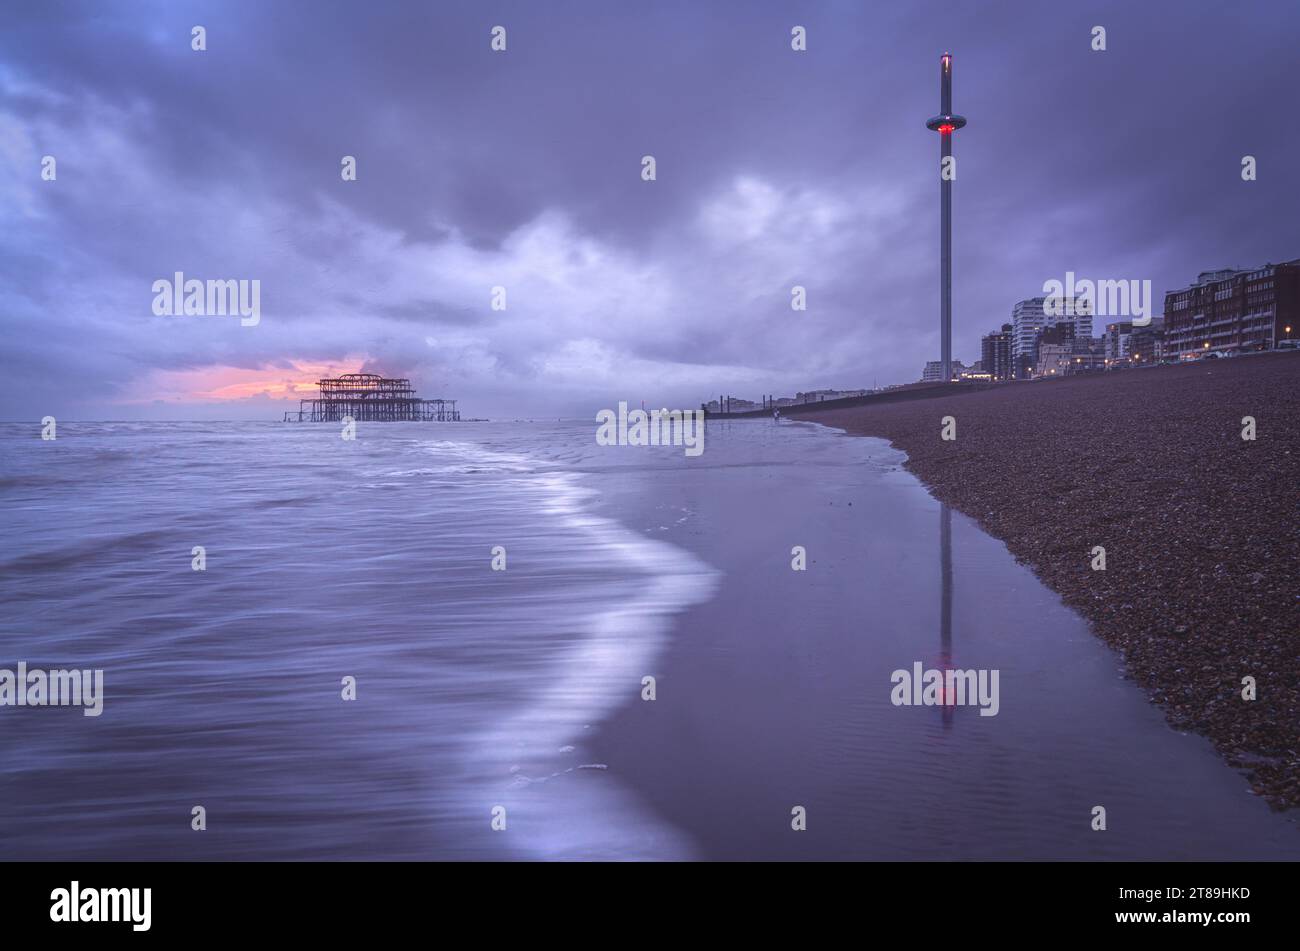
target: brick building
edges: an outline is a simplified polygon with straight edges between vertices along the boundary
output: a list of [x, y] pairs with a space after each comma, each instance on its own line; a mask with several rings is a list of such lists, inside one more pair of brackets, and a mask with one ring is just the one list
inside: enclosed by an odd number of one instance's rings
[[1169, 357], [1189, 360], [1196, 354], [1211, 351], [1272, 349], [1281, 340], [1296, 337], [1300, 331], [1300, 258], [1281, 264], [1268, 264], [1253, 270], [1222, 270], [1201, 273], [1191, 286], [1166, 293], [1164, 353]]

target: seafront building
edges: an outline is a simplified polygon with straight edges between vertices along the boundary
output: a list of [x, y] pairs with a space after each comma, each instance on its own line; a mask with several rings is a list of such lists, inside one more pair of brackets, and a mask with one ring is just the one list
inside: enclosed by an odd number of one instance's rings
[[1075, 340], [1075, 328], [1073, 322], [1063, 322], [1040, 331], [1036, 336], [1035, 341], [1036, 360], [1033, 372], [1034, 377], [1063, 376], [1067, 374], [1074, 354]]
[[1250, 270], [1227, 269], [1201, 272], [1193, 285], [1166, 293], [1164, 350], [1167, 357], [1183, 360], [1208, 352], [1273, 349], [1279, 342], [1300, 336], [1300, 258], [1280, 264], [1269, 264]]
[[1036, 348], [1036, 337], [1046, 328], [1046, 319], [1043, 306], [1045, 298], [1040, 297], [1018, 301], [1013, 307], [1011, 324], [1013, 328], [1012, 337], [1012, 357], [1018, 357], [1028, 354], [1032, 355]]
[[1080, 338], [1076, 337], [1073, 350], [1072, 360], [1069, 372], [1074, 375], [1096, 371], [1104, 370], [1106, 366], [1105, 357], [1105, 342], [1103, 337], [1090, 337]]
[[1150, 324], [1144, 327], [1135, 327], [1129, 336], [1127, 359], [1135, 365], [1148, 365], [1161, 363], [1164, 358], [1164, 316], [1153, 318]]
[[1064, 376], [1068, 374], [1073, 352], [1072, 344], [1059, 342], [1043, 342], [1040, 348], [1039, 359], [1034, 372], [1034, 377]]
[[1133, 324], [1129, 321], [1120, 321], [1107, 324], [1104, 336], [1104, 356], [1107, 364], [1112, 364], [1128, 358], [1130, 339], [1133, 329]]
[[[943, 366], [942, 361], [927, 361], [924, 367], [921, 382], [943, 382]], [[959, 360], [951, 360], [952, 379], [957, 379], [969, 369]]]
[[1054, 313], [1047, 313], [1047, 297], [1034, 297], [1017, 302], [1012, 309], [1012, 352], [1013, 364], [1033, 366], [1038, 362], [1037, 341], [1038, 335], [1049, 328], [1063, 323], [1072, 325], [1075, 336], [1080, 338], [1092, 336], [1092, 310], [1085, 298], [1054, 298]]
[[[952, 380], [1000, 382], [1064, 376], [1198, 358], [1209, 351], [1222, 353], [1273, 349], [1284, 343], [1293, 348], [1300, 339], [1300, 262], [1300, 258], [1251, 269], [1224, 269], [1201, 272], [1193, 284], [1165, 294], [1165, 313], [1137, 326], [1132, 319], [1109, 322], [1100, 336], [1092, 337], [1092, 309], [1084, 297], [1057, 299], [1051, 306], [1045, 297], [1028, 298], [1014, 304], [1011, 322], [981, 338], [981, 359], [969, 367], [952, 360]], [[879, 390], [817, 390], [799, 393], [793, 398], [764, 397], [764, 407], [769, 409], [892, 390], [904, 384], [894, 384]], [[758, 408], [754, 402], [725, 398], [707, 404], [711, 412]], [[943, 362], [935, 360], [926, 362], [920, 379], [924, 384], [943, 381]]]
[[1003, 324], [1001, 330], [985, 335], [982, 339], [980, 369], [994, 381], [1008, 381], [1014, 378], [1014, 365], [1012, 361], [1012, 347], [1013, 325]]

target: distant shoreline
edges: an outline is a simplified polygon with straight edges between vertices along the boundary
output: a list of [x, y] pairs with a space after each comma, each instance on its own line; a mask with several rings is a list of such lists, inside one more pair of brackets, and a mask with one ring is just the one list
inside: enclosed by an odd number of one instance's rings
[[946, 385], [942, 383], [924, 383], [908, 384], [864, 395], [783, 405], [776, 405], [758, 409], [733, 412], [707, 412], [708, 419], [738, 419], [771, 418], [775, 409], [786, 415], [807, 410], [825, 411], [825, 410], [885, 404], [932, 398], [942, 391], [953, 393], [973, 392], [1010, 384], [996, 384], [984, 382], [956, 382]]
[[[1127, 672], [1163, 710], [1174, 728], [1207, 734], [1230, 764], [1248, 770], [1253, 789], [1277, 809], [1300, 805], [1300, 681], [1296, 659], [1300, 641], [1300, 535], [1297, 531], [1296, 477], [1300, 460], [1300, 353], [1282, 353], [1014, 385], [917, 388], [900, 400], [855, 399], [859, 405], [782, 407], [782, 414], [889, 440], [909, 456], [906, 465], [938, 498], [974, 518], [1090, 622], [1094, 631], [1125, 657]], [[957, 439], [940, 440], [941, 419], [955, 417]], [[1093, 547], [1106, 548], [1107, 570], [1092, 570]], [[1242, 439], [1242, 418], [1256, 419], [1257, 439]], [[1243, 677], [1255, 678], [1258, 699], [1243, 700]]]

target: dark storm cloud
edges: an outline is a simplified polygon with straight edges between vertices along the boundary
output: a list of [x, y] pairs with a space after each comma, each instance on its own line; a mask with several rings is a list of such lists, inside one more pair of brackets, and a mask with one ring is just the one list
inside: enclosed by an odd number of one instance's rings
[[[1206, 268], [1300, 257], [1290, 162], [1299, 135], [1275, 116], [1289, 94], [1298, 6], [1290, 2], [1046, 3], [594, 2], [8, 4], [0, 40], [3, 361], [30, 382], [29, 397], [3, 410], [9, 418], [60, 410], [112, 416], [154, 371], [265, 368], [269, 380], [301, 363], [355, 362], [447, 388], [489, 413], [514, 412], [518, 402], [562, 413], [634, 398], [691, 404], [725, 389], [740, 394], [910, 381], [937, 352], [937, 140], [922, 124], [937, 108], [937, 54], [955, 52], [955, 107], [971, 119], [956, 141], [954, 351], [976, 360], [980, 335], [1008, 319], [1012, 304], [1068, 270], [1094, 278], [1151, 278], [1158, 297]], [[150, 284], [179, 270], [198, 278], [261, 278], [264, 319], [259, 326], [153, 317]], [[789, 310], [790, 285], [808, 286], [809, 311]], [[41, 155], [58, 157], [58, 182], [39, 181]], [[1259, 158], [1259, 182], [1240, 181], [1242, 155]], [[639, 181], [641, 155], [657, 157], [659, 181]], [[509, 52], [492, 53], [488, 30], [507, 26]], [[359, 181], [340, 182], [341, 156], [357, 156]], [[808, 52], [790, 51], [792, 25], [808, 28]], [[208, 51], [190, 51], [192, 25], [208, 28]], [[489, 310], [490, 288], [507, 287], [508, 310]], [[1090, 29], [1106, 26], [1108, 50], [1090, 50]]]

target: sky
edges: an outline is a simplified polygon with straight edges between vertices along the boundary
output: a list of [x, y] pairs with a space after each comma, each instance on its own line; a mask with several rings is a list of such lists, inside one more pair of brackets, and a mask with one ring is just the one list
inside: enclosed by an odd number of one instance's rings
[[[944, 3], [829, 0], [524, 0], [109, 2], [0, 0], [0, 361], [7, 378], [0, 419], [277, 419], [324, 376], [361, 370], [411, 378], [423, 397], [457, 398], [465, 416], [504, 418], [583, 416], [619, 404], [691, 408], [722, 393], [743, 397], [913, 382], [939, 353], [939, 138], [924, 125], [939, 109], [938, 56], [954, 54], [954, 109], [970, 122], [955, 135], [953, 355], [969, 364], [980, 357], [980, 340], [1051, 279], [1151, 280], [1159, 315], [1165, 291], [1188, 285], [1201, 270], [1300, 259], [1297, 125], [1279, 116], [1296, 96], [1300, 7], [1294, 0]], [[154, 314], [155, 280], [259, 280], [260, 320]], [[791, 309], [793, 286], [806, 287], [807, 310]], [[343, 155], [356, 158], [356, 181], [342, 180]], [[1245, 155], [1256, 157], [1257, 180], [1242, 181]], [[806, 51], [791, 49], [793, 27], [806, 30]], [[205, 27], [206, 50], [192, 49], [193, 26]], [[495, 26], [505, 27], [506, 50], [491, 49]], [[645, 155], [655, 157], [655, 181], [642, 179]], [[1106, 50], [1094, 50], [1093, 27], [1105, 27]], [[493, 309], [494, 287], [505, 288], [505, 309]]]

